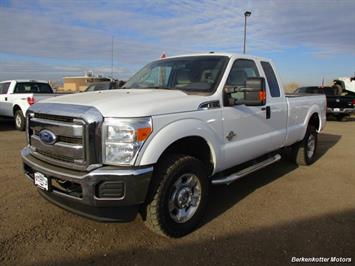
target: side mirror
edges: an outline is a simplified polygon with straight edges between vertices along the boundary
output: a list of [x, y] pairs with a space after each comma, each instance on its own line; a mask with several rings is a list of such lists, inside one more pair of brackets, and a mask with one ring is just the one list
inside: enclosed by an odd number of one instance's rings
[[263, 106], [266, 102], [266, 94], [265, 79], [262, 77], [258, 78], [248, 78], [245, 83], [244, 87], [236, 87], [228, 86], [224, 89], [226, 97], [225, 98], [227, 106], [242, 105], [243, 104], [249, 106]]

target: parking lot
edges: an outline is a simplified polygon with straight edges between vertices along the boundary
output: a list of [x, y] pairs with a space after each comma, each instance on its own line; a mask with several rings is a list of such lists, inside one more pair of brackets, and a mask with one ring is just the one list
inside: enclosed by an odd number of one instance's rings
[[66, 265], [95, 264], [130, 265], [205, 265], [209, 264], [224, 265], [284, 265], [290, 263], [292, 257], [351, 257], [355, 261], [355, 174], [354, 167], [355, 145], [355, 118], [347, 122], [329, 121], [325, 130], [319, 136], [319, 157], [315, 164], [309, 167], [298, 167], [286, 161], [282, 161], [242, 179], [228, 186], [212, 187], [210, 201], [204, 222], [197, 231], [181, 239], [167, 239], [156, 235], [147, 230], [139, 217], [132, 223], [126, 224], [113, 223], [109, 224], [99, 223], [77, 216], [52, 205], [43, 199], [23, 175], [19, 152], [25, 144], [25, 133], [14, 130], [12, 121], [0, 120], [0, 265]]

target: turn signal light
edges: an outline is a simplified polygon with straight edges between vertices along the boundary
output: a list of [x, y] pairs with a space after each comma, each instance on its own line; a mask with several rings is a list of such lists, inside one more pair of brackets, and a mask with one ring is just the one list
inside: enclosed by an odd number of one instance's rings
[[266, 91], [262, 90], [260, 91], [259, 92], [259, 101], [263, 103], [267, 102], [266, 101]]
[[34, 97], [27, 97], [27, 101], [30, 106], [34, 104], [35, 102], [35, 101]]
[[137, 129], [136, 133], [137, 135], [137, 141], [141, 142], [142, 141], [146, 140], [151, 133], [152, 132], [152, 128], [148, 127], [146, 128], [141, 128]]

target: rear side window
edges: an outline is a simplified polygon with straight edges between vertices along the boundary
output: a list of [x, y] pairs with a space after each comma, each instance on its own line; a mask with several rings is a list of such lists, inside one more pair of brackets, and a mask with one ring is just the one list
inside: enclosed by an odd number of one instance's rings
[[315, 94], [319, 94], [317, 93], [323, 94], [323, 93], [319, 88], [315, 87], [309, 87], [308, 89], [307, 87], [306, 93]]
[[110, 83], [95, 83], [97, 84], [93, 84], [88, 87], [86, 91], [88, 92], [90, 91], [94, 91], [109, 90], [110, 88]]
[[280, 91], [276, 76], [272, 67], [270, 63], [266, 62], [261, 62], [262, 67], [266, 76], [268, 85], [270, 90], [270, 93], [272, 97], [280, 97]]
[[243, 59], [239, 59], [234, 62], [226, 83], [227, 86], [245, 86], [245, 83], [248, 78], [255, 77], [259, 77], [259, 73], [256, 65], [254, 61], [250, 60]]
[[304, 87], [298, 89], [297, 88], [296, 93], [306, 93], [306, 88], [302, 88]]
[[53, 93], [52, 88], [48, 85], [50, 84], [42, 83], [35, 83], [31, 82], [25, 83], [27, 82], [23, 82], [21, 83], [17, 83], [14, 93]]
[[332, 87], [326, 87], [325, 86], [324, 91], [327, 96], [336, 96], [337, 94], [337, 89]]
[[10, 84], [10, 82], [5, 82], [7, 83], [0, 83], [0, 94], [7, 94]]

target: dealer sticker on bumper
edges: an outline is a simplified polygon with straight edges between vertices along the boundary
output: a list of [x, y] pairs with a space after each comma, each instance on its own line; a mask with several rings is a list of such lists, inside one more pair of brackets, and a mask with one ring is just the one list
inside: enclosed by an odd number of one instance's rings
[[48, 178], [46, 177], [42, 174], [38, 172], [35, 172], [34, 175], [34, 179], [35, 185], [44, 190], [48, 191]]

